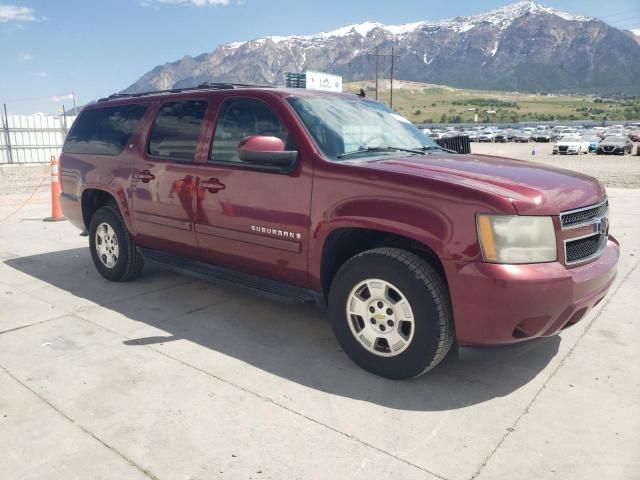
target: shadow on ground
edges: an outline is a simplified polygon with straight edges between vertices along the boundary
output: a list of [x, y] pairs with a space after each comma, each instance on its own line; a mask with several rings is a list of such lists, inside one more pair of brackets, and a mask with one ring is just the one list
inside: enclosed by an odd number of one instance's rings
[[[427, 375], [411, 381], [395, 382], [379, 378], [361, 370], [349, 361], [335, 340], [325, 312], [309, 305], [286, 305], [233, 289], [195, 281], [175, 274], [182, 292], [192, 284], [193, 289], [179, 314], [161, 315], [173, 311], [180, 300], [172, 291], [175, 287], [136, 296], [136, 283], [153, 284], [159, 276], [166, 275], [159, 267], [147, 266], [140, 279], [126, 284], [111, 283], [100, 277], [91, 264], [88, 249], [80, 248], [5, 260], [5, 264], [28, 275], [142, 324], [138, 332], [147, 324], [159, 328], [151, 336], [128, 334], [125, 344], [134, 348], [161, 343], [165, 353], [180, 356], [181, 360], [225, 378], [227, 374], [215, 361], [217, 357], [197, 352], [192, 344], [197, 344], [293, 382], [321, 391], [402, 410], [435, 411], [458, 409], [508, 395], [525, 385], [542, 372], [559, 350], [560, 336], [508, 346], [491, 348], [461, 348], [458, 357], [450, 356], [439, 366]], [[179, 350], [171, 350], [176, 340], [186, 340], [191, 343], [179, 342]], [[121, 294], [126, 300], [112, 300], [117, 293]]]

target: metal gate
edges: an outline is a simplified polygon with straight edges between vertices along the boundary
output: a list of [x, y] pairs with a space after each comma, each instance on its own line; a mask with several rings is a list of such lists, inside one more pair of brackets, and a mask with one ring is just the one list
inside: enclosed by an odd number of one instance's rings
[[59, 155], [67, 132], [76, 117], [72, 116], [26, 115], [7, 115], [6, 107], [0, 115], [0, 164], [48, 163], [51, 157]]

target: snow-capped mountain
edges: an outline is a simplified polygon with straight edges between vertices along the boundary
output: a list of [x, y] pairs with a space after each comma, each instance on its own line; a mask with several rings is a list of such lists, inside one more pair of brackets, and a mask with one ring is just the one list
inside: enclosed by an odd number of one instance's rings
[[[320, 70], [341, 75], [347, 80], [371, 79], [374, 75], [372, 54], [377, 46], [382, 53], [388, 53], [393, 45], [396, 53], [395, 76], [400, 79], [452, 85], [457, 87], [533, 91], [587, 90], [602, 92], [609, 91], [640, 92], [640, 45], [629, 35], [594, 18], [573, 15], [526, 0], [478, 15], [435, 21], [422, 21], [401, 25], [385, 25], [374, 21], [345, 26], [332, 31], [309, 35], [273, 36], [222, 45], [212, 52], [195, 57], [187, 56], [178, 61], [157, 67], [143, 76], [125, 91], [132, 92], [190, 86], [206, 81], [219, 81], [264, 84], [283, 84], [286, 71]], [[381, 75], [388, 74], [388, 61], [381, 63]]]

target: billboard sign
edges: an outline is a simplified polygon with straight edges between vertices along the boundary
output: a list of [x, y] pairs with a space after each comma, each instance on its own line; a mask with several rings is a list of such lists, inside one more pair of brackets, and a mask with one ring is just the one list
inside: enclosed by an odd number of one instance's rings
[[306, 89], [329, 91], [338, 92], [342, 92], [342, 77], [337, 75], [329, 74], [310, 70], [306, 70]]

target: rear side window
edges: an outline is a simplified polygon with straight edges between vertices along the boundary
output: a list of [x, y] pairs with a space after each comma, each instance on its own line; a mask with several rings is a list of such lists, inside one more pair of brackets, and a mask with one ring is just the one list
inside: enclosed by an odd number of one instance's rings
[[156, 157], [176, 159], [191, 162], [194, 158], [198, 140], [207, 106], [206, 101], [178, 101], [164, 104], [159, 111], [151, 130], [148, 146], [149, 155]]
[[104, 155], [117, 155], [122, 152], [129, 138], [137, 126], [139, 121], [147, 109], [147, 105], [139, 104], [128, 105], [87, 110], [83, 111], [74, 124], [66, 139], [63, 151], [66, 153]]

